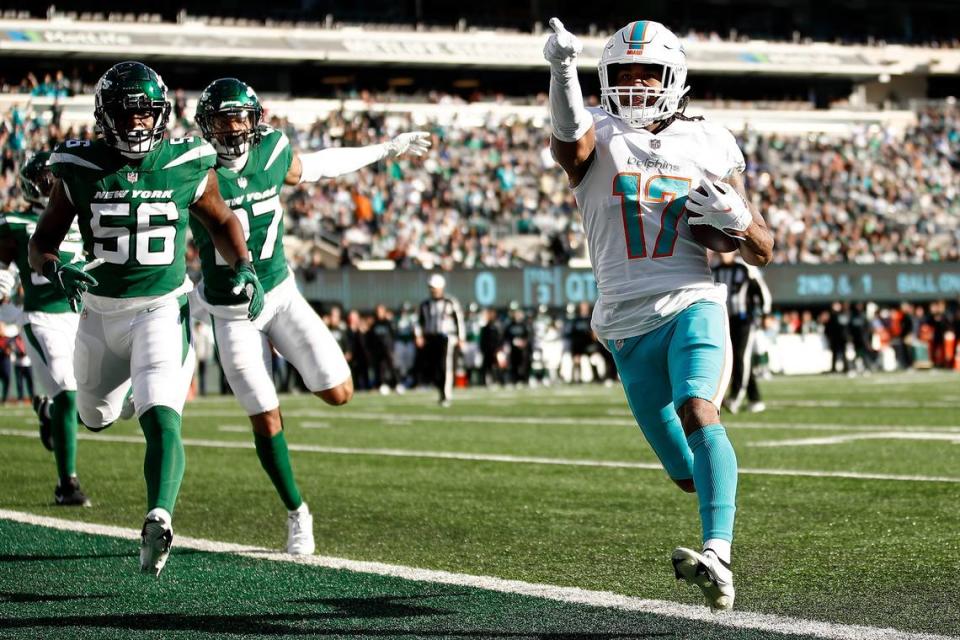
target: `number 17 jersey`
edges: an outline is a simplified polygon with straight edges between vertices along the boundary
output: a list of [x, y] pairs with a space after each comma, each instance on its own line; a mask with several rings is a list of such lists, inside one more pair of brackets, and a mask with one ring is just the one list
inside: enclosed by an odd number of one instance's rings
[[600, 298], [607, 303], [621, 302], [714, 283], [704, 248], [693, 238], [686, 220], [685, 204], [689, 190], [697, 188], [703, 178], [713, 181], [744, 169], [743, 157], [731, 133], [723, 127], [704, 121], [676, 120], [657, 134], [634, 129], [600, 109], [593, 108], [596, 143], [595, 157], [585, 177], [573, 191], [580, 209]]

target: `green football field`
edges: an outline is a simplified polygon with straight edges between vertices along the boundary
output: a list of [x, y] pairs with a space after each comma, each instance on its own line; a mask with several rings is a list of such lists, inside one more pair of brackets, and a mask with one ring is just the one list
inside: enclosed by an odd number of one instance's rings
[[285, 542], [285, 510], [259, 466], [246, 419], [233, 397], [202, 399], [188, 404], [183, 423], [188, 465], [174, 520], [174, 551], [159, 580], [138, 573], [138, 532], [145, 510], [142, 437], [135, 422], [120, 423], [99, 434], [82, 433], [77, 464], [82, 484], [94, 503], [90, 510], [52, 507], [55, 462], [36, 437], [35, 419], [27, 407], [0, 410], [0, 638], [226, 637], [463, 638], [960, 638], [960, 375], [929, 372], [859, 377], [780, 378], [764, 383], [768, 411], [724, 417], [741, 465], [734, 561], [738, 593], [735, 613], [714, 616], [704, 607], [698, 590], [675, 581], [669, 559], [673, 547], [700, 545], [696, 498], [677, 489], [662, 472], [629, 415], [621, 389], [593, 386], [461, 391], [449, 410], [436, 407], [434, 393], [359, 394], [348, 406], [333, 408], [307, 395], [284, 396], [282, 405], [299, 485], [315, 516], [317, 556], [296, 561], [278, 552]]

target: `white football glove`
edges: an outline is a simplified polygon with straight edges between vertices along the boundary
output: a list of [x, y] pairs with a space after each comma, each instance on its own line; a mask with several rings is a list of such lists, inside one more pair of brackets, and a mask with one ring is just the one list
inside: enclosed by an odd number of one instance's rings
[[543, 50], [544, 58], [552, 65], [568, 66], [572, 64], [577, 56], [582, 52], [583, 46], [579, 39], [567, 30], [558, 18], [554, 17], [549, 20], [549, 26], [554, 32], [548, 38]]
[[740, 237], [749, 228], [753, 221], [753, 217], [747, 204], [733, 186], [722, 182], [712, 182], [703, 178], [700, 185], [706, 192], [706, 196], [695, 190], [690, 190], [687, 196], [686, 208], [689, 213], [688, 220], [689, 225], [704, 225], [711, 226], [731, 236]]
[[16, 278], [15, 274], [5, 269], [0, 270], [0, 300], [9, 297], [16, 283]]
[[431, 133], [424, 131], [415, 131], [398, 135], [386, 144], [387, 154], [392, 157], [397, 157], [406, 153], [416, 156], [425, 156], [431, 145]]

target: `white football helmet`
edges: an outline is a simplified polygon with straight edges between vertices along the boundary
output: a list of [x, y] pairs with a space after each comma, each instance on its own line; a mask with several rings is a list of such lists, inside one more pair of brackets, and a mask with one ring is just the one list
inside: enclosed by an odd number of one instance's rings
[[[609, 39], [602, 52], [598, 66], [601, 89], [601, 105], [605, 111], [634, 128], [643, 128], [654, 122], [668, 118], [677, 112], [682, 98], [690, 89], [686, 84], [687, 68], [685, 51], [679, 38], [659, 22], [641, 20], [633, 22], [618, 31]], [[616, 66], [622, 64], [646, 64], [663, 66], [663, 73], [660, 88], [636, 86], [611, 86], [611, 81], [616, 79]]]

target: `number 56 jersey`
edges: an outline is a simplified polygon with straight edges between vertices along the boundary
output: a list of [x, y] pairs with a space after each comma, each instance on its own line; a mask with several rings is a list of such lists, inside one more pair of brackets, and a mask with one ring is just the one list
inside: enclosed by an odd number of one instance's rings
[[184, 284], [186, 269], [185, 258], [188, 209], [204, 192], [209, 171], [215, 165], [216, 151], [200, 137], [163, 139], [139, 162], [132, 162], [101, 140], [71, 140], [56, 148], [49, 161], [52, 172], [59, 178], [74, 208], [88, 261], [101, 257], [105, 262], [92, 272], [99, 284], [88, 291], [95, 297], [153, 299], [179, 290]]
[[580, 209], [601, 303], [615, 303], [639, 299], [691, 287], [713, 286], [713, 278], [707, 262], [706, 251], [692, 236], [686, 220], [685, 204], [689, 190], [697, 188], [702, 178], [716, 180], [744, 169], [743, 156], [731, 133], [724, 127], [704, 121], [676, 120], [656, 135], [644, 130], [633, 129], [600, 109], [592, 108], [596, 137], [595, 157], [585, 177], [573, 191]]

